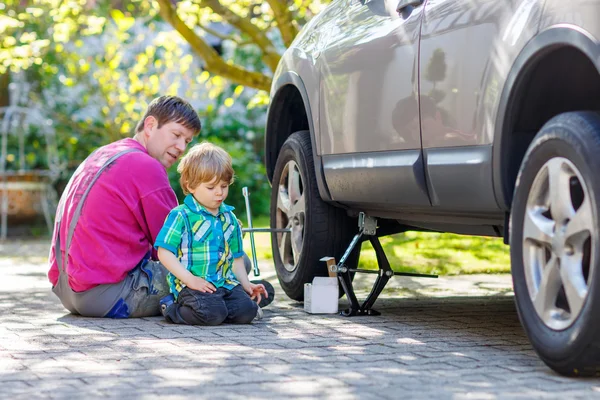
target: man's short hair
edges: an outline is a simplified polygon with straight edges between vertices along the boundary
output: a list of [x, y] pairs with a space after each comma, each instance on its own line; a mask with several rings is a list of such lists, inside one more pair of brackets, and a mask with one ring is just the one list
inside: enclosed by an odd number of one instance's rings
[[203, 142], [193, 146], [181, 160], [176, 170], [180, 173], [180, 184], [185, 195], [190, 194], [188, 187], [194, 189], [202, 183], [210, 182], [217, 178], [217, 182], [224, 181], [231, 185], [234, 181], [234, 171], [232, 165], [232, 158], [223, 148], [208, 142]]
[[164, 95], [152, 100], [148, 107], [144, 116], [138, 123], [136, 128], [136, 132], [142, 132], [145, 120], [148, 116], [152, 116], [157, 119], [159, 128], [168, 123], [173, 122], [178, 123], [191, 130], [196, 135], [201, 131], [201, 123], [197, 113], [187, 101], [177, 96], [168, 96]]

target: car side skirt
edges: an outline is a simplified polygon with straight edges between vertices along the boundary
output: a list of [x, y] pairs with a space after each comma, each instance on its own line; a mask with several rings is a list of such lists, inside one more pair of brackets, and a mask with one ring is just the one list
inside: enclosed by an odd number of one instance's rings
[[499, 210], [494, 194], [492, 176], [492, 145], [483, 145], [481, 146], [425, 149], [424, 153], [428, 190], [433, 208], [440, 211], [491, 212]]
[[430, 203], [423, 168], [423, 158], [420, 150], [405, 150], [401, 151], [368, 152], [347, 154], [324, 155], [322, 158], [325, 177], [332, 199], [345, 204], [351, 203], [356, 204], [370, 205], [377, 204], [377, 208], [393, 210], [405, 207], [429, 207]]

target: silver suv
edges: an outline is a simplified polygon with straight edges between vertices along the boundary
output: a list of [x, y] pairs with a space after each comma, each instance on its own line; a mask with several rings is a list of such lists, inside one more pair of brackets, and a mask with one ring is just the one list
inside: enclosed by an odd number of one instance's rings
[[[517, 309], [523, 326], [538, 354], [551, 368], [566, 375], [592, 375], [600, 371], [600, 242], [599, 237], [600, 161], [600, 0], [335, 0], [320, 14], [312, 19], [283, 56], [273, 81], [266, 133], [266, 166], [272, 186], [271, 227], [290, 231], [273, 235], [272, 245], [279, 281], [288, 296], [301, 301], [304, 283], [328, 272], [320, 257], [327, 256], [341, 257], [357, 230], [356, 217], [362, 212], [369, 218], [377, 218], [377, 236], [410, 230], [429, 230], [504, 237], [511, 249], [511, 264]], [[343, 262], [347, 270], [356, 270], [357, 249]]]

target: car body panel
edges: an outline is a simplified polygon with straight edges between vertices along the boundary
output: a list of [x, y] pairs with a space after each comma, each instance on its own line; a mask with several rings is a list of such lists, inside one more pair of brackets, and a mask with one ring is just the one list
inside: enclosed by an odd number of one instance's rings
[[367, 2], [353, 1], [346, 2], [346, 9], [342, 10], [323, 27], [330, 32], [329, 43], [321, 52], [318, 64], [321, 74], [321, 143], [323, 155], [413, 149], [421, 149], [418, 112], [416, 63], [418, 58], [418, 37], [420, 25], [421, 8], [414, 10], [408, 18], [400, 18], [395, 10], [397, 0], [372, 0]]
[[348, 1], [322, 26], [328, 33], [328, 43], [321, 49], [317, 65], [321, 73], [320, 118], [320, 137], [325, 179], [333, 201], [341, 198], [346, 206], [386, 209], [402, 206], [430, 206], [424, 174], [420, 134], [418, 98], [418, 37], [420, 28], [422, 7], [415, 8], [402, 18], [396, 13], [397, 0], [372, 0], [366, 2]]
[[494, 145], [493, 156], [494, 191], [497, 202], [500, 208], [506, 211], [510, 211], [513, 193], [513, 182], [504, 178], [508, 167], [507, 165], [510, 154], [504, 149], [509, 147], [507, 131], [511, 128], [512, 116], [515, 112], [513, 105], [515, 101], [513, 93], [517, 92], [524, 78], [536, 66], [536, 61], [552, 50], [564, 46], [577, 49], [593, 62], [600, 74], [600, 49], [599, 45], [600, 31], [600, 2], [593, 0], [576, 0], [567, 2], [554, 0], [545, 0], [543, 11], [540, 21], [538, 34], [526, 44], [512, 64], [509, 73], [503, 81], [503, 89], [496, 113], [493, 140]]
[[545, 0], [544, 12], [540, 25], [540, 29], [544, 30], [553, 26], [560, 25], [570, 25], [586, 32], [594, 38], [596, 42], [600, 39], [600, 2], [593, 0], [571, 0], [567, 1], [555, 0]]
[[498, 97], [498, 84], [505, 78], [512, 63], [524, 45], [536, 33], [543, 2], [536, 0], [516, 0], [508, 1], [486, 0], [429, 0], [426, 5], [421, 37], [420, 94], [423, 148], [466, 146], [491, 144], [493, 133], [485, 115], [495, 115]]
[[543, 28], [524, 48], [520, 53], [513, 64], [503, 84], [495, 121], [493, 127], [494, 131], [493, 146], [493, 173], [494, 191], [497, 203], [502, 210], [509, 211], [511, 204], [513, 192], [513, 186], [503, 177], [508, 168], [507, 161], [511, 154], [504, 149], [509, 147], [507, 143], [509, 137], [508, 132], [510, 128], [515, 111], [514, 107], [515, 101], [515, 93], [519, 93], [520, 85], [524, 84], [528, 73], [532, 72], [537, 60], [542, 57], [548, 52], [560, 47], [565, 46], [577, 49], [583, 53], [588, 59], [593, 61], [600, 74], [600, 46], [597, 40], [587, 32], [576, 26], [567, 24], [559, 24]]
[[493, 129], [499, 100], [499, 88], [506, 77], [514, 60], [527, 42], [537, 33], [543, 2], [536, 0], [517, 0], [500, 2], [493, 0], [429, 0], [426, 5], [421, 38], [420, 57], [420, 100], [422, 139], [425, 157], [425, 168], [431, 202], [435, 208], [449, 212], [474, 210], [494, 212], [500, 209], [494, 193], [492, 162]]
[[[319, 47], [323, 41], [319, 32], [319, 26], [327, 15], [326, 11], [310, 21], [296, 37], [291, 45], [284, 53], [275, 72], [270, 91], [270, 99], [271, 105], [278, 94], [282, 92], [287, 85], [293, 85], [299, 92], [303, 100], [308, 122], [311, 138], [316, 177], [320, 196], [325, 201], [332, 201], [324, 178], [320, 154], [321, 154], [319, 136], [319, 85], [320, 77], [316, 63], [315, 54], [319, 54]], [[277, 159], [279, 147], [271, 149], [270, 144], [279, 141], [278, 133], [270, 129], [271, 121], [278, 117], [270, 107], [268, 111], [265, 139], [267, 173], [270, 180], [273, 175], [272, 169]]]

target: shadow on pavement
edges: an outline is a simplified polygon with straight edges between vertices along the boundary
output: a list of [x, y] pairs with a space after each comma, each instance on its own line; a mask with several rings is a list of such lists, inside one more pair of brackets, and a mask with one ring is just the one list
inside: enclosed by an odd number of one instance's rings
[[[125, 320], [83, 318], [67, 314], [49, 291], [37, 290], [16, 298], [14, 293], [0, 293], [0, 309], [3, 313], [0, 346], [0, 357], [11, 359], [0, 378], [11, 394], [35, 393], [57, 396], [86, 395], [141, 397], [160, 395], [194, 396], [199, 398], [284, 397], [398, 398], [399, 393], [414, 393], [419, 397], [438, 398], [470, 393], [515, 393], [515, 385], [531, 374], [551, 380], [563, 380], [546, 368], [532, 351], [520, 326], [511, 297], [458, 297], [417, 299], [383, 298], [377, 304], [382, 316], [348, 318], [335, 315], [308, 315], [291, 301], [280, 300], [265, 310], [265, 318], [250, 325], [239, 326], [197, 327], [168, 324], [161, 317]], [[518, 387], [519, 393], [533, 393], [531, 386]]]
[[[303, 311], [302, 304], [288, 299], [272, 276], [269, 280], [276, 286], [276, 301], [265, 310], [265, 318], [250, 325], [238, 326], [199, 327], [168, 324], [160, 317], [125, 320], [83, 318], [68, 314], [51, 291], [45, 274], [47, 267], [43, 262], [16, 261], [6, 257], [0, 259], [0, 379], [4, 397], [112, 397], [133, 399], [163, 396], [220, 399], [312, 398], [367, 399], [525, 398], [530, 399], [554, 397], [588, 399], [600, 393], [600, 386], [595, 380], [567, 379], [556, 375], [541, 362], [532, 349], [518, 321], [507, 277], [467, 277], [424, 280], [395, 278], [374, 306], [381, 316], [347, 318], [336, 315], [309, 315]], [[370, 282], [359, 279], [356, 284], [359, 299], [365, 299]], [[346, 300], [340, 300], [340, 308], [345, 308]]]

